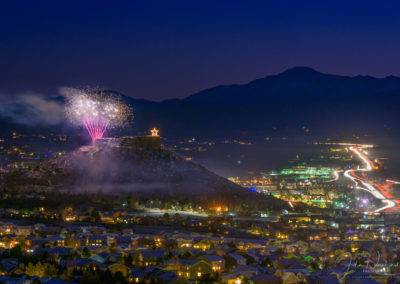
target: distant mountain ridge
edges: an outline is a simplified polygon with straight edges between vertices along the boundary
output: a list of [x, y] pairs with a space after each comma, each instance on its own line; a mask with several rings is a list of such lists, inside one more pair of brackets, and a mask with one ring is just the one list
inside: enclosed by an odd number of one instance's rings
[[[391, 76], [380, 79], [367, 76], [357, 76], [353, 77], [324, 74], [307, 67], [295, 67], [276, 75], [268, 76], [240, 85], [230, 85], [213, 87], [199, 92], [181, 100], [167, 100], [159, 103], [149, 102], [133, 102], [137, 107], [137, 119], [148, 127], [153, 124], [159, 126], [167, 135], [179, 135], [178, 131], [187, 135], [214, 136], [256, 135], [265, 136], [301, 136], [305, 135], [337, 137], [350, 137], [354, 135], [385, 136], [400, 136], [397, 126], [398, 122], [398, 106], [400, 106], [400, 78]], [[140, 121], [140, 115], [146, 117]]]
[[245, 84], [223, 85], [204, 90], [183, 99], [173, 99], [157, 102], [134, 98], [120, 94], [125, 102], [131, 105], [135, 114], [134, 124], [129, 128], [124, 130], [122, 134], [142, 133], [155, 126], [161, 129], [162, 135], [170, 137], [177, 136], [202, 136], [207, 137], [249, 135], [272, 136], [296, 136], [311, 135], [319, 137], [347, 137], [365, 134], [382, 137], [400, 136], [397, 126], [399, 121], [398, 116], [398, 106], [400, 106], [400, 78], [392, 76], [377, 78], [366, 76], [357, 76], [353, 77], [325, 74], [308, 67], [294, 67], [279, 74], [264, 77]]
[[[310, 96], [317, 96], [321, 95], [330, 96], [378, 95], [383, 94], [400, 94], [400, 78], [391, 76], [380, 79], [368, 76], [357, 76], [353, 77], [325, 74], [308, 67], [295, 67], [276, 75], [269, 76], [241, 85], [218, 86], [213, 88], [207, 89], [190, 96], [183, 100], [202, 102], [207, 101], [212, 102], [233, 99], [245, 101], [262, 101], [276, 98], [276, 96], [291, 98], [301, 95]], [[223, 96], [230, 93], [231, 97]]]

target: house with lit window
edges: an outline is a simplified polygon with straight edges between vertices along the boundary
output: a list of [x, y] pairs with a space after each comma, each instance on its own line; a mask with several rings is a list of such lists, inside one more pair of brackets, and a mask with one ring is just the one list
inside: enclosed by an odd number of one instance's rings
[[191, 263], [189, 262], [184, 266], [181, 267], [186, 274], [187, 275], [182, 275], [189, 279], [198, 279], [203, 277], [206, 275], [211, 275], [213, 272], [212, 267], [210, 264], [203, 260], [193, 260]]
[[164, 262], [164, 258], [166, 254], [166, 251], [159, 249], [154, 250], [150, 249], [142, 249], [144, 250], [139, 250], [135, 255], [136, 263], [142, 266], [157, 265], [163, 264], [162, 263]]
[[241, 265], [245, 266], [247, 263], [247, 259], [243, 256], [238, 254], [232, 253], [231, 253], [226, 256], [227, 262], [231, 263], [231, 266], [234, 267]]
[[107, 246], [108, 244], [108, 240], [107, 236], [103, 235], [99, 235], [95, 236], [92, 235], [87, 238], [87, 245], [90, 246]]
[[215, 272], [221, 272], [225, 270], [225, 259], [217, 255], [204, 255], [199, 258], [199, 259], [203, 260], [210, 264], [212, 266], [212, 270]]

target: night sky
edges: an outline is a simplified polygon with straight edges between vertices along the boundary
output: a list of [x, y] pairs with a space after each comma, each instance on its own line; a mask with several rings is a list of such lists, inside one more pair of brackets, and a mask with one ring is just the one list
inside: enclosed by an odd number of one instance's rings
[[347, 75], [367, 74], [380, 77], [392, 74], [400, 77], [400, 27], [399, 4], [395, 1], [265, 1], [146, 1], [12, 1], [0, 0], [0, 93], [10, 95], [25, 91], [42, 92], [52, 96], [59, 86], [94, 85], [118, 90], [130, 96], [156, 100], [184, 97], [203, 89], [221, 84], [243, 83], [254, 79], [281, 72], [293, 66], [309, 66], [323, 72]]

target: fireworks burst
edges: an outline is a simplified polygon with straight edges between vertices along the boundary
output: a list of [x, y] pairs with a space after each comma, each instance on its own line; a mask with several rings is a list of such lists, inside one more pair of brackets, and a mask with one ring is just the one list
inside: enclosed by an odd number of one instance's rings
[[83, 125], [87, 130], [91, 138], [93, 143], [98, 139], [103, 137], [104, 134], [107, 129], [117, 127], [124, 126], [127, 122], [129, 117], [131, 117], [131, 109], [118, 98], [103, 91], [98, 89], [85, 90], [68, 88], [61, 91], [67, 96], [66, 114], [70, 121], [75, 124]]

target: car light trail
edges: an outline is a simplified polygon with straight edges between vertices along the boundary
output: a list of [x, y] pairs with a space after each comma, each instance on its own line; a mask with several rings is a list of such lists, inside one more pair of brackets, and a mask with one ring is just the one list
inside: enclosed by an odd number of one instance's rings
[[[344, 172], [344, 177], [348, 178], [354, 182], [357, 189], [360, 189], [366, 191], [372, 195], [377, 199], [381, 200], [384, 204], [386, 205], [373, 211], [376, 213], [381, 212], [392, 212], [393, 210], [400, 211], [400, 200], [395, 200], [392, 195], [388, 192], [388, 188], [384, 186], [375, 183], [371, 181], [366, 178], [364, 172], [369, 172], [377, 169], [374, 163], [366, 156], [365, 151], [360, 150], [365, 147], [349, 147], [349, 150], [353, 152], [361, 159], [365, 166], [365, 168], [357, 169], [351, 169]], [[362, 172], [364, 177], [360, 176], [355, 173]]]
[[339, 180], [339, 172], [343, 172], [343, 170], [336, 170], [334, 171], [333, 172], [334, 178], [330, 180], [326, 181], [327, 182], [333, 182]]
[[397, 204], [393, 201], [389, 200], [382, 200], [382, 202], [388, 204], [385, 206], [375, 210], [375, 212], [380, 212], [386, 210], [390, 208], [392, 208]]

